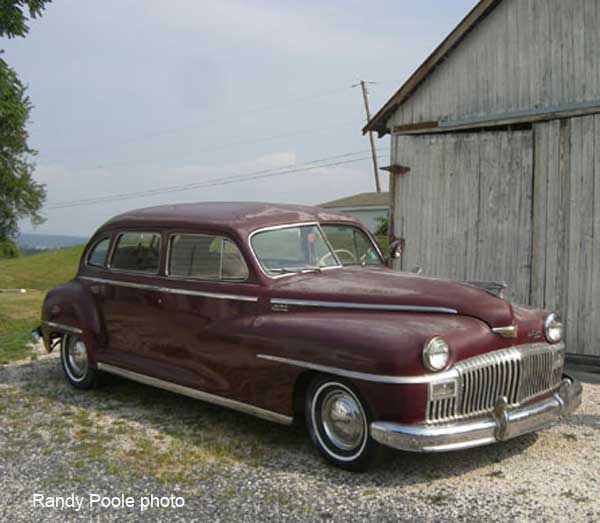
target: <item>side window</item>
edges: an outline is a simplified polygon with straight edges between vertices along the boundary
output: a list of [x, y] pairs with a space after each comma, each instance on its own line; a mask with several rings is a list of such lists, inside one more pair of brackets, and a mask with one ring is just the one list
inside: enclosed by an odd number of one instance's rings
[[112, 259], [111, 264], [111, 268], [129, 271], [151, 273], [157, 273], [159, 269], [160, 251], [160, 234], [156, 233], [149, 233], [127, 232], [119, 235]]
[[171, 237], [168, 274], [173, 276], [221, 281], [242, 281], [248, 278], [248, 269], [239, 250], [234, 243], [225, 238], [209, 235], [178, 234]]
[[110, 246], [110, 238], [103, 238], [96, 242], [88, 254], [87, 263], [89, 265], [101, 267], [104, 267], [106, 264], [109, 246]]
[[372, 265], [381, 265], [382, 261], [372, 243], [365, 233], [356, 227], [348, 225], [335, 225], [331, 224], [322, 226], [327, 238], [334, 249], [338, 257], [344, 266], [363, 264]]

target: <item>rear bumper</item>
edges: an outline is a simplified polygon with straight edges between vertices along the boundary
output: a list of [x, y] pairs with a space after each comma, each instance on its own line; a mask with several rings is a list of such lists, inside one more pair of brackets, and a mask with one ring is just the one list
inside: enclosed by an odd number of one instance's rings
[[528, 405], [509, 409], [500, 400], [497, 404], [494, 414], [486, 418], [456, 422], [451, 424], [430, 426], [422, 425], [409, 425], [387, 422], [373, 422], [370, 426], [372, 438], [386, 446], [401, 450], [417, 452], [439, 452], [463, 449], [490, 444], [499, 441], [504, 441], [549, 427], [561, 417], [571, 414], [581, 404], [582, 394], [582, 386], [579, 382], [568, 377], [563, 377], [559, 390], [550, 397]]

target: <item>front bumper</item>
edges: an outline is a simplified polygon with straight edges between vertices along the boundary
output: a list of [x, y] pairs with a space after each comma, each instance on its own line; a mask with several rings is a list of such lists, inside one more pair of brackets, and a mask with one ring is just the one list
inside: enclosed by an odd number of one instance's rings
[[499, 441], [504, 441], [549, 427], [561, 417], [571, 414], [582, 402], [582, 388], [581, 383], [568, 377], [564, 377], [558, 390], [552, 396], [534, 403], [514, 408], [508, 408], [502, 398], [498, 400], [494, 413], [489, 417], [463, 421], [442, 425], [409, 425], [390, 422], [372, 422], [370, 428], [373, 439], [386, 446], [401, 450], [417, 452], [439, 452], [463, 449], [490, 444]]

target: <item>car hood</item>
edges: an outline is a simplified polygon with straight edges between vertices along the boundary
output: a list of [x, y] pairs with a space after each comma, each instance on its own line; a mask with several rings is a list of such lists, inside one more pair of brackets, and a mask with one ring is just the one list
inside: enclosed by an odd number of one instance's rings
[[421, 310], [425, 312], [456, 313], [478, 318], [492, 327], [507, 326], [513, 324], [513, 309], [509, 302], [477, 287], [470, 284], [400, 272], [385, 268], [348, 267], [341, 269], [334, 269], [287, 276], [277, 279], [272, 286], [272, 299], [300, 300], [324, 302], [320, 306], [373, 310], [395, 310], [409, 309]]

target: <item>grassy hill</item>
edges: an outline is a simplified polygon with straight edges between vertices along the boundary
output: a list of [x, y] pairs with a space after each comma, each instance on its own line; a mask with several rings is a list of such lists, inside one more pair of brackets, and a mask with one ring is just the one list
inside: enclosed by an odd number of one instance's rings
[[46, 252], [31, 256], [7, 260], [0, 260], [0, 289], [15, 288], [24, 288], [28, 290], [25, 294], [15, 293], [0, 293], [0, 364], [13, 360], [24, 358], [31, 355], [31, 351], [26, 347], [32, 329], [39, 324], [41, 305], [46, 291], [56, 285], [72, 279], [76, 273], [83, 246], [76, 246]]

